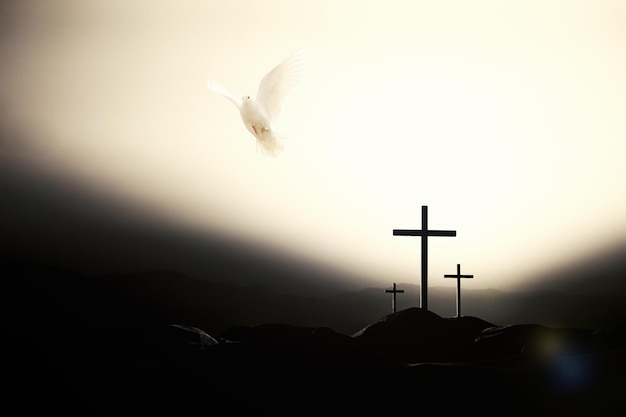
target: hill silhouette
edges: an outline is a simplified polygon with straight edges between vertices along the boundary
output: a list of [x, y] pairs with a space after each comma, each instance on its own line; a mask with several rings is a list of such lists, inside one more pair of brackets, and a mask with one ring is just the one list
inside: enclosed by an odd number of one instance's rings
[[[210, 283], [169, 272], [106, 276], [90, 279], [58, 268], [4, 263], [1, 304], [3, 357], [7, 360], [4, 375], [8, 385], [5, 404], [27, 414], [62, 410], [65, 415], [131, 415], [151, 413], [199, 413], [211, 409], [279, 415], [310, 415], [329, 412], [362, 413], [389, 412], [389, 401], [404, 401], [444, 413], [479, 412], [483, 415], [610, 415], [621, 410], [626, 364], [626, 327], [622, 325], [559, 328], [533, 322], [514, 324], [488, 321], [476, 316], [448, 317], [414, 307], [378, 314], [371, 298], [376, 294], [384, 310], [391, 307], [382, 289], [343, 294], [324, 300], [274, 293], [264, 288]], [[368, 309], [377, 317], [362, 321], [353, 332], [341, 332], [328, 323], [347, 306]], [[360, 314], [336, 322], [358, 321]]]

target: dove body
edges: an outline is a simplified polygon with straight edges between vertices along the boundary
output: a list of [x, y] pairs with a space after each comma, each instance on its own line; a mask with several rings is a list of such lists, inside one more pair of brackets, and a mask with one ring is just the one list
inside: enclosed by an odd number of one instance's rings
[[233, 96], [223, 85], [210, 78], [207, 85], [210, 90], [226, 98], [233, 103], [238, 109], [243, 122], [247, 130], [256, 138], [257, 150], [268, 156], [277, 156], [283, 149], [284, 137], [272, 130], [272, 123], [279, 117], [284, 98], [292, 89], [299, 78], [299, 74], [303, 63], [303, 50], [298, 50], [275, 67], [263, 77], [258, 88], [256, 99], [246, 95], [241, 98]]
[[263, 154], [269, 156], [275, 156], [282, 152], [284, 146], [283, 142], [284, 138], [280, 135], [272, 131], [270, 119], [265, 110], [261, 105], [249, 96], [244, 96], [239, 108], [241, 117], [245, 126], [255, 137], [257, 141], [257, 149]]
[[243, 96], [240, 108], [241, 117], [245, 126], [254, 136], [258, 138], [259, 134], [271, 131], [271, 126], [269, 118], [265, 110], [253, 99], [248, 96]]

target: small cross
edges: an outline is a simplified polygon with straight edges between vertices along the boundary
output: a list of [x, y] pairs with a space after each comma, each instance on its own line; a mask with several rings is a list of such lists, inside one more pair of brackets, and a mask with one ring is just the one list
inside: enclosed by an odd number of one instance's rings
[[461, 305], [460, 286], [461, 278], [473, 278], [473, 275], [461, 275], [460, 270], [460, 264], [457, 264], [457, 274], [448, 274], [444, 275], [444, 278], [457, 278], [457, 317], [461, 317]]
[[397, 290], [396, 287], [396, 283], [393, 283], [393, 289], [391, 290], [385, 290], [386, 293], [392, 293], [392, 307], [393, 313], [396, 313], [396, 294], [399, 293], [404, 293], [404, 290]]
[[415, 230], [393, 229], [393, 236], [421, 236], [421, 273], [420, 300], [421, 308], [427, 310], [428, 308], [428, 290], [427, 286], [428, 274], [428, 236], [456, 236], [456, 231], [438, 230], [428, 230], [428, 215], [427, 206], [422, 206], [422, 230]]

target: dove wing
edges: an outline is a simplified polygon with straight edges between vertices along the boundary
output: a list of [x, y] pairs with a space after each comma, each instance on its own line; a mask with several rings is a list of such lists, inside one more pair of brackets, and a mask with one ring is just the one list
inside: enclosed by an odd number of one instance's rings
[[207, 87], [213, 92], [217, 94], [221, 95], [229, 100], [234, 103], [237, 107], [239, 109], [241, 105], [241, 99], [233, 95], [221, 84], [213, 79], [209, 79], [207, 82]]
[[282, 105], [285, 97], [293, 89], [300, 78], [304, 62], [304, 51], [301, 49], [292, 54], [266, 74], [259, 84], [256, 101], [264, 107], [271, 121], [276, 120], [280, 114]]

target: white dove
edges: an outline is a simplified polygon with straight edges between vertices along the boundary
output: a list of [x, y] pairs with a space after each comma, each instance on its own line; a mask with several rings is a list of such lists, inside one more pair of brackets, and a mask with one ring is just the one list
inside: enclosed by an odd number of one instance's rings
[[212, 79], [208, 79], [207, 86], [213, 92], [223, 96], [235, 104], [239, 111], [244, 124], [248, 131], [256, 138], [257, 150], [267, 156], [277, 156], [284, 148], [284, 136], [274, 131], [271, 126], [279, 117], [283, 102], [286, 96], [295, 86], [300, 77], [303, 64], [304, 52], [302, 48], [289, 56], [264, 76], [259, 85], [256, 100], [247, 94], [239, 98], [230, 93], [223, 85]]

